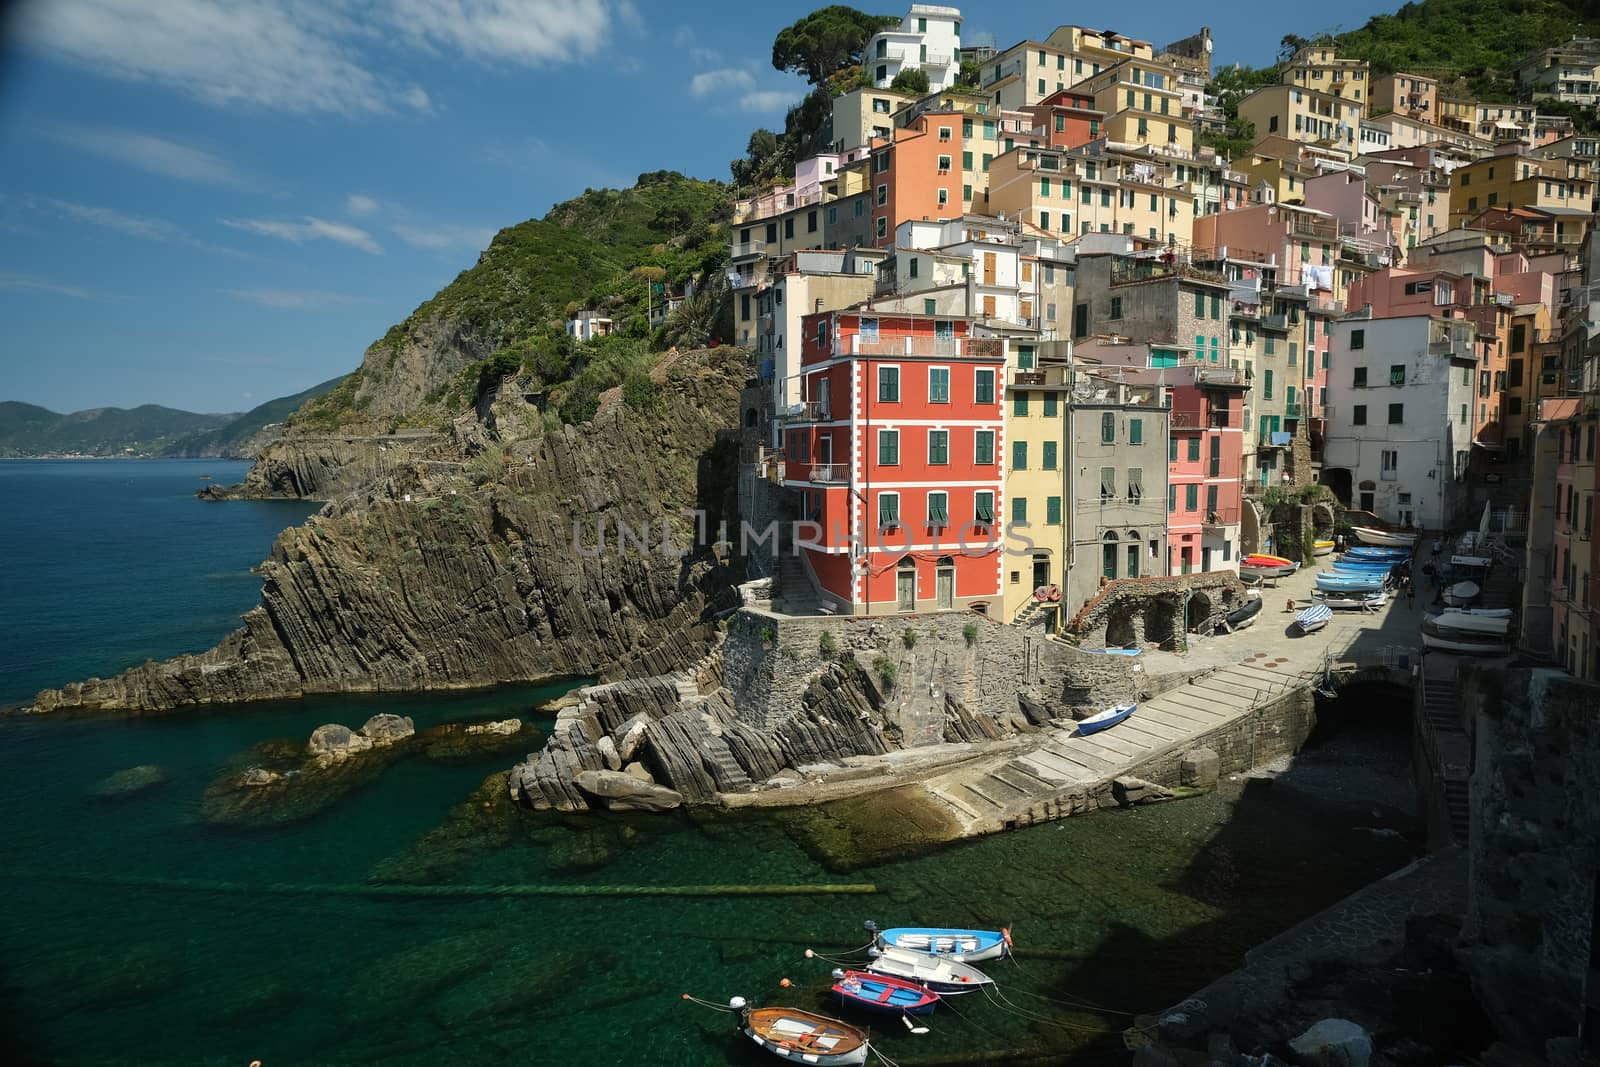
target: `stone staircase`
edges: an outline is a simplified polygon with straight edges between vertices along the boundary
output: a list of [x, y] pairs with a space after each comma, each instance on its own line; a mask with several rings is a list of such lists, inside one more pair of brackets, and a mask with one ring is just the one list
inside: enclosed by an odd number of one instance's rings
[[775, 609], [781, 613], [793, 616], [809, 616], [819, 614], [819, 601], [803, 563], [798, 555], [785, 550], [778, 556], [776, 574], [778, 590], [774, 603]]
[[1462, 723], [1457, 705], [1453, 672], [1448, 676], [1424, 676], [1421, 700], [1421, 725], [1428, 747], [1437, 763], [1436, 771], [1441, 785], [1442, 797], [1454, 841], [1464, 843], [1467, 837], [1469, 813], [1469, 790], [1468, 786], [1470, 742]]

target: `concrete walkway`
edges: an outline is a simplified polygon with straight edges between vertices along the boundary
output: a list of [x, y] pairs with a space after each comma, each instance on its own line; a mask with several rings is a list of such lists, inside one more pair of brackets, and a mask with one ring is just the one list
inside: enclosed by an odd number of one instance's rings
[[1140, 702], [1135, 715], [1112, 730], [1087, 736], [1076, 735], [1076, 724], [1062, 723], [1037, 735], [1028, 751], [986, 761], [976, 761], [924, 781], [928, 795], [949, 809], [968, 836], [997, 831], [1012, 824], [1073, 813], [1118, 777], [1137, 774], [1141, 767], [1178, 755], [1290, 693], [1320, 680], [1325, 669], [1350, 664], [1417, 662], [1421, 608], [1395, 602], [1374, 612], [1340, 611], [1323, 631], [1301, 636], [1286, 603], [1293, 598], [1297, 610], [1309, 605], [1315, 572], [1303, 571], [1263, 591], [1265, 605], [1253, 626], [1232, 634], [1191, 640], [1188, 654], [1152, 652], [1140, 657], [1149, 676], [1210, 667], [1209, 674]]

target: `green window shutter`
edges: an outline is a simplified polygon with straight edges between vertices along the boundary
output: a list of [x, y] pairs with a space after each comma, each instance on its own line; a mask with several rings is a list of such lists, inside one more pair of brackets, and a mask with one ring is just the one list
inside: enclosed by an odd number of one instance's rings
[[1042, 469], [1054, 471], [1057, 467], [1057, 455], [1058, 443], [1054, 441], [1045, 441], [1043, 444]]
[[1198, 486], [1194, 483], [1190, 483], [1185, 486], [1185, 511], [1190, 512], [1195, 512], [1198, 508]]
[[899, 435], [897, 431], [880, 431], [878, 437], [878, 461], [880, 465], [889, 466], [898, 465], [898, 453]]
[[1169, 513], [1175, 513], [1177, 509], [1177, 484], [1169, 484], [1169, 490], [1168, 507]]
[[992, 524], [994, 520], [994, 493], [986, 491], [975, 493], [975, 520], [980, 523]]
[[936, 526], [948, 525], [948, 498], [946, 492], [929, 493], [928, 500], [928, 524]]
[[[972, 151], [964, 151], [962, 155], [963, 165], [963, 170], [970, 171], [973, 169], [973, 161], [974, 157]], [[966, 125], [970, 126], [970, 120]], [[970, 136], [970, 130], [967, 135]]]
[[1050, 525], [1060, 525], [1062, 518], [1062, 501], [1060, 496], [1048, 496], [1047, 501], [1047, 513], [1046, 522]]
[[1263, 395], [1264, 399], [1273, 399], [1273, 372], [1270, 368], [1264, 370], [1264, 382]]
[[994, 388], [995, 380], [993, 371], [979, 369], [975, 375], [975, 403], [988, 404], [994, 402]]
[[948, 431], [944, 430], [929, 431], [928, 446], [929, 456], [928, 461], [930, 465], [944, 465], [949, 463], [948, 436]]
[[1047, 418], [1053, 418], [1057, 416], [1058, 412], [1058, 396], [1053, 392], [1044, 394], [1043, 403], [1043, 415]]
[[1142, 444], [1142, 419], [1136, 418], [1132, 418], [1129, 422], [1129, 442], [1133, 445], [1137, 445]]
[[898, 495], [884, 493], [879, 496], [878, 521], [879, 527], [895, 525], [899, 520]]
[[1025, 497], [1013, 497], [1011, 501], [1011, 520], [1015, 523], [1025, 523], [1027, 520], [1027, 501]]
[[995, 439], [993, 431], [979, 430], [975, 432], [975, 463], [981, 465], [994, 464], [994, 445]]
[[1178, 439], [1175, 437], [1169, 437], [1169, 462], [1175, 462], [1178, 458]]
[[924, 315], [933, 315], [936, 313], [937, 303], [935, 299], [931, 298], [924, 298]]
[[1102, 413], [1101, 424], [1101, 438], [1103, 443], [1115, 443], [1115, 417], [1111, 412]]
[[1196, 437], [1187, 438], [1187, 459], [1191, 462], [1198, 462], [1200, 458], [1200, 439]]
[[1026, 470], [1028, 466], [1028, 441], [1013, 441], [1011, 470]]
[[1019, 417], [1026, 417], [1029, 413], [1029, 393], [1024, 390], [1013, 392], [1013, 415]]

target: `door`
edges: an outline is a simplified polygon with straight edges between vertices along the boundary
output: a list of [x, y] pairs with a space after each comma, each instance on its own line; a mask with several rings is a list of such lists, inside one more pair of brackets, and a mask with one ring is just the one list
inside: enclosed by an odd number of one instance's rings
[[1050, 584], [1050, 568], [1049, 557], [1036, 555], [1033, 559], [1032, 582], [1032, 588], [1037, 589]]
[[1359, 506], [1359, 510], [1367, 512], [1372, 512], [1375, 504], [1375, 494], [1370, 491], [1360, 493]]
[[983, 285], [996, 285], [996, 253], [986, 252], [983, 255]]
[[982, 309], [984, 317], [991, 318], [995, 317], [996, 309], [996, 300], [994, 296], [990, 295], [985, 295], [982, 299]]
[[816, 480], [827, 481], [832, 481], [832, 450], [833, 438], [831, 433], [824, 433], [817, 438]]
[[897, 573], [897, 610], [907, 612], [914, 611], [916, 607], [916, 574], [914, 568], [908, 567], [902, 567]]
[[937, 601], [938, 607], [942, 610], [952, 610], [955, 605], [955, 567], [946, 565], [938, 568], [936, 574]]
[[1202, 571], [1209, 572], [1213, 570], [1213, 561], [1215, 549], [1211, 547], [1206, 547], [1202, 549]]

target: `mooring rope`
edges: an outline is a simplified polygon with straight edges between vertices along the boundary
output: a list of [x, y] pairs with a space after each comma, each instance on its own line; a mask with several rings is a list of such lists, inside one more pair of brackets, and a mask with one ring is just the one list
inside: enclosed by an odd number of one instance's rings
[[1098, 1034], [1107, 1033], [1104, 1027], [1088, 1026], [1053, 1019], [1011, 1002], [992, 985], [982, 987], [985, 995], [997, 1009], [1036, 1023], [1073, 1031]]

